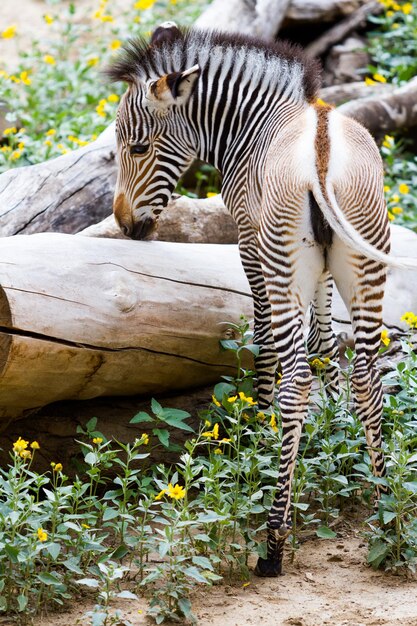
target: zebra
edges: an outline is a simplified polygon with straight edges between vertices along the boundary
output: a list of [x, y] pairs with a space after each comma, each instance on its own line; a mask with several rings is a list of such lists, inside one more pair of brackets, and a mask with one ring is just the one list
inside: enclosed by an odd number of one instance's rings
[[[129, 86], [121, 99], [116, 118], [118, 171], [113, 212], [124, 234], [142, 240], [153, 230], [179, 179], [195, 158], [208, 162], [222, 173], [222, 199], [238, 225], [240, 257], [254, 298], [254, 342], [260, 347], [256, 362], [259, 409], [270, 407], [273, 401], [278, 360], [283, 371], [278, 396], [282, 425], [282, 444], [277, 489], [267, 522], [267, 557], [259, 558], [254, 572], [261, 577], [281, 575], [284, 543], [291, 530], [290, 517], [291, 485], [303, 422], [306, 416], [312, 378], [304, 338], [306, 312], [310, 303], [311, 328], [307, 347], [328, 357], [331, 363], [337, 362], [338, 346], [331, 325], [330, 305], [334, 280], [349, 311], [355, 339], [356, 356], [352, 378], [358, 415], [364, 426], [374, 474], [381, 477], [385, 471], [381, 434], [382, 386], [374, 365], [380, 343], [383, 298], [390, 247], [390, 234], [384, 197], [382, 162], [375, 142], [361, 124], [345, 117], [317, 98], [322, 73], [317, 61], [307, 57], [300, 48], [284, 42], [267, 42], [247, 36], [180, 28], [171, 22], [158, 28], [149, 43], [141, 38], [128, 42], [106, 72], [112, 81], [125, 81]], [[328, 385], [337, 392], [337, 366], [327, 368]]]

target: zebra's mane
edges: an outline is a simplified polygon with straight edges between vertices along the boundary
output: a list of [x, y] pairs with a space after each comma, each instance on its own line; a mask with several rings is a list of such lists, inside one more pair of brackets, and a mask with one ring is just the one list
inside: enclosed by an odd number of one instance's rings
[[272, 68], [284, 65], [297, 77], [294, 87], [302, 89], [307, 100], [312, 102], [316, 97], [321, 84], [321, 67], [318, 61], [307, 56], [301, 47], [286, 41], [277, 41], [267, 42], [258, 38], [237, 34], [229, 34], [218, 31], [208, 31], [195, 28], [177, 30], [176, 34], [168, 40], [161, 40], [152, 45], [144, 38], [137, 38], [127, 41], [118, 57], [104, 72], [112, 82], [123, 81], [130, 83], [140, 80], [156, 78], [168, 73], [182, 71], [198, 62], [204, 71], [205, 65], [215, 57], [221, 64], [221, 56], [227, 55], [229, 63], [241, 65], [258, 72], [265, 72], [265, 65]]

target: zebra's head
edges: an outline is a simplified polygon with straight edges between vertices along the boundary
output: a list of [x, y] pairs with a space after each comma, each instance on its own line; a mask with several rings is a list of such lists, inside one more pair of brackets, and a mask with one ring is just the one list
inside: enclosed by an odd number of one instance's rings
[[[185, 171], [195, 156], [195, 141], [189, 125], [185, 123], [185, 112], [200, 72], [199, 66], [195, 65], [183, 71], [164, 73], [156, 77], [146, 79], [135, 72], [135, 67], [131, 67], [130, 73], [120, 77], [128, 82], [128, 88], [121, 100], [116, 119], [116, 132], [118, 163], [118, 172], [114, 202], [114, 215], [123, 233], [135, 239], [142, 239], [152, 231], [161, 212], [167, 204], [180, 177]], [[173, 23], [167, 23], [155, 31], [150, 46], [163, 44], [164, 38], [182, 35]]]

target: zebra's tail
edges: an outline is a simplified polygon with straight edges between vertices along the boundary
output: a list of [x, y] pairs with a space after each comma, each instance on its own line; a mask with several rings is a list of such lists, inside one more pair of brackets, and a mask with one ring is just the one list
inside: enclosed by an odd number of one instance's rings
[[[349, 246], [366, 257], [390, 266], [407, 269], [417, 269], [417, 258], [392, 256], [378, 249], [363, 237], [347, 218], [336, 198], [334, 186], [328, 176], [329, 160], [331, 156], [329, 132], [328, 128], [330, 107], [324, 106], [318, 112], [318, 123], [316, 141], [316, 175], [312, 187], [312, 192], [319, 207], [324, 217], [335, 234]], [[320, 146], [325, 146], [324, 150], [320, 150]], [[321, 145], [317, 142], [321, 139]]]

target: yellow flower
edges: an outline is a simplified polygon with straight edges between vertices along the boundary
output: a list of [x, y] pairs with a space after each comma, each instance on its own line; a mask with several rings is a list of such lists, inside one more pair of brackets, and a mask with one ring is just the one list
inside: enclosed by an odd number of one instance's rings
[[176, 500], [181, 499], [185, 497], [186, 493], [185, 489], [178, 484], [177, 483], [174, 487], [171, 483], [169, 483], [168, 488], [168, 496]]
[[412, 312], [405, 312], [400, 319], [400, 321], [404, 322], [411, 328], [417, 328], [417, 315], [416, 315]]
[[10, 158], [10, 160], [14, 161], [19, 159], [21, 157], [22, 153], [22, 151], [20, 150], [15, 150], [11, 153]]
[[408, 2], [401, 7], [402, 12], [406, 15], [408, 15], [412, 12], [413, 8], [413, 6], [411, 2]]
[[393, 202], [398, 203], [400, 200], [400, 198], [398, 194], [395, 194], [389, 199]]
[[47, 147], [51, 147], [53, 145], [51, 141], [49, 139], [44, 141], [44, 145], [49, 146]]
[[207, 192], [206, 195], [207, 198], [210, 198], [218, 195], [218, 193], [214, 192]]
[[271, 416], [269, 424], [274, 432], [278, 432], [277, 422], [276, 421], [276, 417], [274, 413], [272, 413]]
[[99, 437], [94, 437], [92, 440], [93, 443], [99, 445], [103, 442], [103, 438]]
[[403, 213], [403, 209], [399, 206], [396, 206], [392, 208], [391, 209], [392, 214], [397, 215]]
[[107, 99], [109, 103], [110, 102], [115, 103], [119, 101], [119, 97], [118, 95], [113, 93], [112, 95], [111, 93]]
[[235, 396], [231, 396], [228, 398], [228, 402], [233, 403], [236, 401], [238, 396], [236, 394]]
[[154, 5], [156, 0], [139, 0], [134, 4], [134, 8], [138, 10], [146, 10], [150, 8]]
[[27, 446], [29, 445], [29, 441], [24, 440], [19, 436], [18, 440], [13, 443], [13, 451], [17, 454], [21, 454], [22, 451], [26, 450]]
[[17, 128], [15, 127], [11, 127], [7, 128], [3, 131], [3, 135], [6, 136], [13, 134], [15, 134], [17, 132]]
[[375, 85], [376, 83], [375, 81], [368, 77], [366, 77], [364, 82], [365, 82], [366, 85], [369, 86]]
[[385, 134], [384, 140], [382, 145], [387, 148], [392, 148], [394, 143], [394, 139], [392, 136], [386, 135]]
[[24, 459], [31, 459], [32, 457], [32, 455], [30, 451], [28, 450], [22, 450], [24, 451], [20, 452], [20, 457]]
[[212, 396], [212, 402], [216, 405], [214, 406], [221, 407], [221, 404], [213, 394]]
[[40, 449], [40, 445], [39, 444], [37, 441], [33, 441], [30, 445], [30, 447], [34, 450], [38, 450]]
[[395, 13], [391, 10], [390, 10], [386, 12], [386, 16], [388, 17], [392, 17], [394, 14]]
[[258, 413], [257, 411], [256, 417], [260, 419], [261, 421], [265, 419], [265, 417], [266, 417], [264, 412], [260, 411]]
[[385, 328], [381, 333], [381, 341], [385, 346], [389, 346], [391, 340], [390, 340], [388, 331]]
[[395, 217], [393, 213], [389, 210], [388, 211], [388, 217], [389, 221], [394, 221], [395, 219]]
[[23, 440], [20, 436], [17, 441], [13, 443], [13, 451], [19, 455], [22, 451], [26, 449], [29, 443], [29, 441]]
[[29, 79], [28, 71], [22, 71], [20, 74], [20, 80], [26, 85], [30, 85], [32, 81], [31, 81], [30, 77]]
[[44, 55], [43, 60], [46, 64], [53, 65], [55, 65], [56, 62], [54, 57], [51, 55]]
[[202, 433], [202, 437], [205, 437], [209, 439], [213, 438], [213, 432], [211, 431], [207, 431]]
[[57, 473], [61, 472], [63, 468], [63, 465], [60, 463], [56, 463], [52, 464], [51, 462], [51, 466], [53, 467], [53, 471]]
[[14, 75], [12, 75], [9, 77], [11, 81], [17, 84], [20, 84], [21, 81], [20, 78], [19, 78]]
[[397, 29], [399, 28], [399, 24], [397, 23], [393, 23], [392, 26], [393, 29]]
[[4, 70], [0, 70], [0, 77], [6, 79], [10, 78], [9, 77], [8, 73]]
[[231, 441], [231, 439], [229, 438], [222, 438], [221, 442], [224, 443], [230, 443]]
[[377, 73], [373, 75], [373, 79], [378, 82], [382, 83], [386, 83], [387, 81], [387, 79], [382, 75], [378, 73]]
[[221, 448], [217, 448], [214, 450], [214, 454], [217, 455], [221, 455], [223, 454], [223, 450], [222, 452]]
[[143, 445], [148, 445], [149, 443], [149, 435], [146, 433], [142, 433], [142, 437], [141, 437]]
[[5, 146], [4, 146], [0, 148], [0, 151], [4, 153], [8, 153], [12, 151], [12, 150], [11, 146], [7, 146], [9, 145]]
[[217, 423], [215, 424], [214, 425], [212, 431], [213, 437], [214, 439], [218, 439], [219, 437], [219, 424]]
[[106, 116], [105, 105], [106, 107], [107, 102], [105, 99], [101, 99], [99, 102], [98, 106], [96, 107], [96, 111], [99, 116], [104, 117]]
[[403, 183], [402, 182], [399, 186], [399, 192], [402, 194], [408, 194], [409, 192], [409, 186], [407, 184]]
[[49, 14], [45, 14], [43, 17], [46, 24], [51, 25], [54, 21], [54, 17]]
[[240, 400], [249, 404], [252, 406], [256, 404], [256, 403], [251, 396], [246, 396], [243, 391], [238, 393]]
[[164, 496], [167, 491], [167, 489], [164, 489], [162, 490], [156, 495], [154, 499], [156, 500], [160, 500]]
[[53, 129], [49, 129], [46, 133], [47, 136], [51, 136], [55, 135], [57, 131], [56, 130], [56, 129], [51, 128]]
[[384, 188], [384, 192], [387, 193], [391, 190], [391, 187], [387, 185], [385, 185]]
[[109, 44], [109, 48], [112, 50], [116, 50], [120, 48], [121, 44], [121, 41], [117, 39], [115, 39]]
[[37, 533], [38, 540], [41, 542], [43, 542], [47, 541], [48, 535], [46, 531], [41, 528], [38, 528]]
[[87, 529], [91, 528], [90, 527], [88, 524], [84, 523], [81, 524], [82, 528]]
[[325, 369], [325, 363], [318, 358], [316, 358], [311, 361], [311, 366], [319, 370]]
[[16, 35], [17, 27], [16, 25], [11, 25], [4, 30], [2, 31], [1, 36], [2, 38], [7, 39], [13, 38]]
[[87, 65], [91, 67], [92, 67], [98, 64], [99, 60], [99, 58], [97, 57], [91, 57], [91, 58], [87, 60]]

